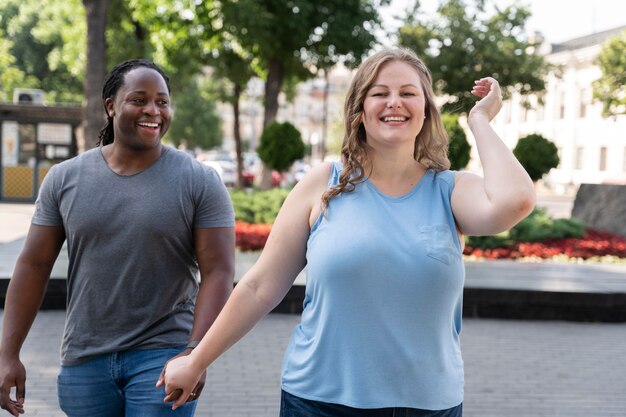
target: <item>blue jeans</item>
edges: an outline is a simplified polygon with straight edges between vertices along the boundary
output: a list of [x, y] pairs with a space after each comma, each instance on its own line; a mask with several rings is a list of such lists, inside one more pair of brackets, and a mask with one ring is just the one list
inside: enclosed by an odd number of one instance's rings
[[282, 391], [281, 398], [280, 417], [462, 417], [462, 404], [452, 408], [445, 410], [434, 411], [409, 408], [389, 408], [367, 409], [359, 409], [336, 404], [315, 401], [303, 399]]
[[173, 412], [170, 405], [163, 402], [165, 396], [164, 387], [156, 388], [155, 385], [165, 363], [184, 349], [183, 345], [177, 348], [123, 351], [102, 355], [76, 366], [62, 366], [57, 381], [60, 408], [70, 417], [163, 417], [170, 416], [193, 417], [197, 401], [187, 403]]

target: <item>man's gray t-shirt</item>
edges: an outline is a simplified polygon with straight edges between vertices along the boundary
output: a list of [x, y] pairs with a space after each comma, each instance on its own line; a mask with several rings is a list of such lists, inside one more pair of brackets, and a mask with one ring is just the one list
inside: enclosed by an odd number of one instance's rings
[[67, 317], [61, 352], [61, 365], [78, 364], [100, 354], [131, 349], [144, 349], [186, 345], [192, 326], [195, 300], [198, 290], [198, 265], [194, 250], [193, 228], [233, 227], [234, 223], [233, 207], [227, 192], [216, 172], [182, 152], [166, 147], [159, 160], [142, 172], [129, 176], [118, 175], [109, 168], [98, 147], [53, 167], [42, 184], [32, 222], [37, 225], [64, 226], [69, 254]]

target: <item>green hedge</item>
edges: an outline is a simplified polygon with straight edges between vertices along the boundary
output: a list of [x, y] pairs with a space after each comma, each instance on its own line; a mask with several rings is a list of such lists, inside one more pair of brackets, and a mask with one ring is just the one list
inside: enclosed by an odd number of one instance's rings
[[476, 248], [490, 249], [500, 247], [506, 247], [518, 242], [540, 242], [552, 239], [573, 238], [579, 238], [584, 236], [585, 232], [585, 225], [577, 219], [567, 218], [552, 219], [544, 209], [539, 208], [535, 208], [530, 215], [508, 231], [492, 236], [471, 236], [466, 238], [466, 243], [470, 246]]
[[262, 224], [269, 224], [273, 223], [280, 209], [290, 190], [279, 188], [264, 191], [255, 190], [251, 191], [241, 190], [232, 190], [230, 193], [234, 208], [236, 220], [249, 223]]
[[[552, 239], [571, 238], [583, 237], [585, 233], [585, 225], [576, 219], [552, 219], [545, 210], [536, 207], [530, 215], [508, 231], [492, 236], [472, 236], [466, 237], [466, 242], [470, 247], [488, 249], [510, 246], [517, 242], [539, 242]], [[254, 190], [233, 190], [229, 192], [234, 206], [236, 220], [254, 224], [272, 224], [290, 190], [279, 188], [266, 191]]]

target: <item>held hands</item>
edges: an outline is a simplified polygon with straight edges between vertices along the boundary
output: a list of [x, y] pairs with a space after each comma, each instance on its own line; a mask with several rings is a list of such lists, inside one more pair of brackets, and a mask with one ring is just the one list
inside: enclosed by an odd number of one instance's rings
[[480, 115], [486, 116], [488, 121], [490, 121], [495, 117], [502, 107], [502, 94], [498, 81], [491, 77], [486, 77], [476, 81], [475, 84], [471, 91], [472, 94], [481, 98], [470, 111], [469, 116], [470, 119]]
[[[24, 413], [25, 388], [26, 372], [24, 366], [18, 359], [7, 363], [6, 359], [0, 362], [0, 407], [12, 415], [16, 417]], [[10, 393], [13, 386], [16, 390], [15, 399], [10, 398]]]
[[173, 402], [172, 409], [174, 410], [186, 402], [192, 401], [198, 399], [204, 387], [206, 378], [206, 370], [198, 368], [194, 363], [190, 355], [182, 356], [184, 353], [172, 359], [165, 366], [155, 386], [159, 387], [165, 385], [165, 391], [166, 395], [164, 402]]

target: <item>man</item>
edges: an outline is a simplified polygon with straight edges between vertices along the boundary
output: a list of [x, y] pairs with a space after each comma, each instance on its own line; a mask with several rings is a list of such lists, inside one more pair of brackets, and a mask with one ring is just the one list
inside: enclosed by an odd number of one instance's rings
[[[172, 412], [162, 401], [164, 391], [153, 386], [164, 366], [171, 357], [189, 354], [213, 322], [229, 295], [234, 275], [234, 214], [228, 194], [216, 172], [174, 149], [161, 145], [161, 139], [169, 127], [172, 115], [169, 81], [161, 69], [149, 61], [131, 59], [116, 66], [106, 78], [102, 95], [108, 122], [100, 134], [100, 146], [53, 167], [42, 184], [30, 230], [7, 291], [0, 354], [0, 406], [14, 416], [24, 413], [26, 373], [18, 355], [42, 300], [52, 267], [66, 239], [69, 254], [67, 317], [61, 352], [61, 371], [57, 381], [60, 406], [69, 417], [169, 416]], [[197, 399], [204, 385], [202, 379], [178, 416], [193, 416]], [[9, 398], [12, 386], [16, 389], [15, 398]]]

